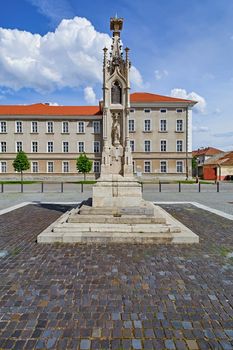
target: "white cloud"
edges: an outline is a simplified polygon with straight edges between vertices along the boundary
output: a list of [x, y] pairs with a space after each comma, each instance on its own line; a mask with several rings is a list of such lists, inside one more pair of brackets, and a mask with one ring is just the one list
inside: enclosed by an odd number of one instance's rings
[[50, 18], [51, 22], [55, 24], [59, 23], [61, 19], [73, 17], [73, 12], [70, 4], [69, 1], [65, 0], [27, 0], [30, 4], [36, 7], [39, 13], [49, 18]]
[[205, 126], [193, 126], [193, 128], [192, 128], [194, 132], [200, 132], [204, 133], [209, 131], [209, 127]]
[[167, 77], [168, 75], [168, 71], [166, 70], [155, 70], [155, 72], [154, 72], [156, 80], [160, 80]]
[[132, 85], [134, 85], [136, 87], [142, 87], [143, 85], [143, 80], [141, 75], [137, 68], [136, 69], [133, 65], [130, 70], [130, 78]]
[[194, 107], [197, 111], [203, 114], [205, 114], [206, 110], [206, 102], [205, 98], [201, 96], [195, 92], [188, 93], [185, 89], [177, 88], [175, 88], [171, 90], [171, 96], [174, 97], [188, 99], [193, 100], [198, 102]]
[[56, 29], [55, 32], [50, 32], [43, 36], [24, 31], [7, 29], [0, 28], [0, 44], [1, 48], [0, 57], [0, 84], [5, 87], [17, 90], [25, 87], [34, 89], [39, 92], [52, 91], [59, 88], [68, 87], [88, 86], [102, 81], [102, 52], [103, 47], [111, 45], [111, 38], [106, 34], [97, 32], [90, 22], [84, 18], [76, 17], [71, 20], [63, 20]]
[[[102, 83], [102, 75], [103, 47], [111, 47], [111, 39], [108, 34], [97, 32], [91, 23], [85, 18], [76, 17], [69, 20], [62, 20], [54, 32], [49, 32], [43, 36], [24, 31], [0, 28], [0, 44], [1, 48], [0, 57], [0, 84], [5, 88], [9, 88], [17, 91], [22, 88], [31, 88], [41, 93], [63, 88], [67, 87], [71, 88], [91, 86], [97, 83]], [[130, 72], [132, 85], [136, 87], [143, 87], [143, 80], [141, 74], [133, 65]], [[91, 99], [89, 94], [89, 100], [93, 102], [94, 98]], [[41, 4], [46, 4], [46, 2], [41, 1]]]
[[96, 94], [95, 93], [92, 87], [89, 86], [84, 89], [84, 95], [85, 101], [89, 104], [93, 105], [97, 104]]

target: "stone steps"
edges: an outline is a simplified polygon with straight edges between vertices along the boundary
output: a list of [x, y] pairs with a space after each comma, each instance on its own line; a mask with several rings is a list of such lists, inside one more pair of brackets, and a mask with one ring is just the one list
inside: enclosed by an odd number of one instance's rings
[[131, 224], [132, 222], [137, 224], [141, 223], [142, 224], [166, 224], [166, 219], [164, 218], [160, 218], [144, 216], [123, 215], [119, 217], [106, 215], [90, 215], [87, 217], [84, 215], [77, 214], [77, 215], [70, 216], [67, 221], [67, 222], [72, 223], [84, 223], [88, 221], [91, 222], [100, 223], [127, 224]]
[[116, 223], [116, 224], [110, 223], [112, 224], [96, 223], [64, 223], [54, 227], [53, 232], [57, 233], [59, 232], [63, 233], [90, 232], [97, 232], [106, 233], [104, 232], [113, 233], [152, 233], [154, 234], [159, 233], [180, 232], [180, 228], [175, 226], [160, 224], [142, 224], [144, 223], [138, 224], [120, 224]]

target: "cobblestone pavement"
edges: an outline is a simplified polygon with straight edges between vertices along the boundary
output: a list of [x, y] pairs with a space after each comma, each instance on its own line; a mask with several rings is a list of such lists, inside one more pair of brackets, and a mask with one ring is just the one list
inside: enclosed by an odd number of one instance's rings
[[30, 205], [0, 216], [0, 349], [145, 349], [191, 350], [200, 349], [233, 349], [233, 257], [233, 232], [232, 221], [220, 217], [189, 205], [162, 205], [166, 209], [200, 236], [200, 245], [156, 245], [152, 246], [134, 245], [71, 245], [66, 244], [40, 245], [36, 243], [36, 235], [68, 208], [54, 205]]

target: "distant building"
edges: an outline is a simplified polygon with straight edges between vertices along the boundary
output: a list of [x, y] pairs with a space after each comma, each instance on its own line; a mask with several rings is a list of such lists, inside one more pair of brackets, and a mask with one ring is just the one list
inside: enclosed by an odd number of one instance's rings
[[[191, 108], [195, 105], [195, 101], [169, 97], [150, 93], [140, 92], [129, 94], [130, 85], [128, 72], [130, 67], [127, 47], [127, 63], [124, 59], [119, 39], [112, 47], [112, 51], [109, 56], [104, 48], [103, 82], [104, 100], [99, 102], [99, 106], [54, 106], [44, 103], [29, 105], [0, 106], [0, 178], [16, 178], [12, 164], [17, 152], [21, 150], [25, 151], [31, 163], [31, 169], [26, 172], [27, 178], [38, 179], [43, 179], [63, 176], [72, 177], [77, 175], [76, 162], [78, 155], [84, 152], [93, 160], [93, 167], [92, 171], [97, 177], [100, 172], [103, 148], [107, 152], [104, 142], [106, 137], [105, 118], [112, 122], [112, 118], [117, 113], [121, 127], [123, 126], [123, 133], [117, 137], [120, 145], [127, 145], [128, 159], [130, 159], [135, 175], [157, 178], [171, 178], [184, 179], [192, 176], [192, 112]], [[115, 43], [123, 24], [117, 32], [114, 28], [113, 37], [113, 43]]]
[[205, 148], [201, 148], [192, 152], [192, 156], [196, 158], [197, 162], [197, 169], [193, 169], [193, 174], [194, 176], [198, 175], [197, 176], [202, 178], [203, 176], [203, 166], [208, 159], [210, 159], [216, 155], [224, 153], [223, 151], [213, 147], [207, 147]]
[[207, 160], [203, 166], [203, 179], [208, 180], [233, 180], [233, 151], [229, 152], [221, 153], [212, 157]]

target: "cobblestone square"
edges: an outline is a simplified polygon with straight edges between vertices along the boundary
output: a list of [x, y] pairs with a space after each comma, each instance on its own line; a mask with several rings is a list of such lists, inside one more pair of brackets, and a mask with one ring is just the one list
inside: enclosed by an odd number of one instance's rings
[[26, 206], [0, 216], [0, 349], [166, 349], [221, 349], [228, 350], [233, 349], [233, 226], [231, 221], [188, 204], [180, 205], [163, 205], [162, 207], [200, 236], [200, 244], [192, 245], [103, 245], [81, 245], [63, 244], [45, 245], [36, 243], [36, 236], [70, 207], [66, 206], [34, 204]]

